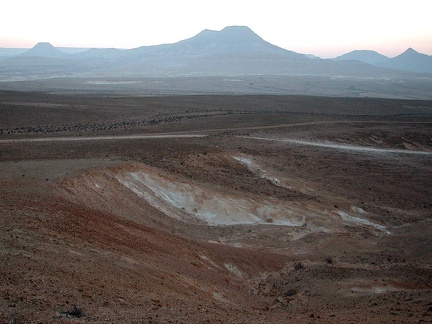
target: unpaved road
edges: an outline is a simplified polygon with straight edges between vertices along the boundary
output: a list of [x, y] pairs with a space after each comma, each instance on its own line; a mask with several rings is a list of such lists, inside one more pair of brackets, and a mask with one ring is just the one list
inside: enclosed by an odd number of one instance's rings
[[267, 138], [251, 136], [241, 136], [241, 138], [253, 139], [257, 140], [270, 141], [274, 141], [283, 142], [301, 145], [305, 145], [312, 146], [342, 150], [347, 150], [360, 152], [375, 153], [394, 153], [411, 154], [432, 155], [432, 152], [412, 150], [400, 149], [378, 148], [362, 146], [341, 144], [333, 143], [327, 143], [312, 141], [299, 140], [286, 138], [282, 139]]
[[152, 139], [175, 138], [193, 138], [204, 137], [207, 135], [193, 134], [182, 134], [174, 133], [172, 134], [168, 134], [146, 135], [127, 135], [105, 136], [79, 137], [55, 137], [33, 138], [19, 139], [1, 140], [0, 143], [5, 143], [28, 142], [41, 142], [76, 141], [97, 141], [114, 140], [143, 139]]
[[[28, 142], [63, 141], [79, 141], [102, 140], [128, 139], [167, 138], [177, 138], [200, 137], [207, 136], [202, 134], [196, 134], [197, 130], [192, 130], [190, 131], [184, 131], [166, 132], [154, 134], [119, 135], [103, 136], [78, 136], [46, 137], [30, 138], [8, 139], [0, 140], [0, 143], [17, 142]], [[405, 124], [432, 125], [432, 122], [404, 121], [400, 122], [396, 121], [367, 121], [345, 120], [335, 120], [333, 121], [317, 121], [309, 122], [272, 125], [259, 126], [241, 127], [218, 128], [198, 130], [201, 133], [208, 133], [227, 132], [238, 131], [261, 130], [307, 126], [339, 124], [386, 124], [403, 125]]]
[[[30, 138], [12, 139], [0, 140], [0, 143], [37, 142], [88, 141], [122, 140], [137, 139], [152, 139], [175, 138], [199, 138], [209, 136], [205, 134], [198, 134], [193, 131], [185, 131], [181, 132], [175, 132], [156, 134], [119, 135], [105, 136], [61, 137], [52, 137]], [[309, 141], [287, 138], [279, 139], [250, 136], [237, 136], [243, 138], [267, 141], [275, 141], [303, 145], [343, 150], [347, 150], [360, 152], [377, 153], [392, 153], [409, 154], [432, 155], [432, 152], [424, 151], [401, 149], [379, 148], [363, 146], [321, 142], [315, 141]], [[311, 122], [265, 126], [244, 127], [238, 128], [212, 129], [205, 130], [201, 132], [208, 133], [234, 131], [261, 130], [289, 127], [309, 126], [313, 125], [350, 123], [379, 124], [384, 122], [376, 121], [326, 121], [322, 122]], [[389, 122], [392, 124], [410, 124], [414, 122]], [[417, 122], [414, 124], [432, 124], [431, 122]]]

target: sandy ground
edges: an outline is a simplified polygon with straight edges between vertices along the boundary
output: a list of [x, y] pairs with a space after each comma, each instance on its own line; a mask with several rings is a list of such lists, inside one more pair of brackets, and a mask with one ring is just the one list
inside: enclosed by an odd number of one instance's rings
[[[118, 106], [111, 98], [108, 110], [102, 110], [103, 97], [68, 97], [39, 94], [9, 94], [3, 100], [0, 146], [0, 321], [6, 323], [120, 323], [249, 323], [320, 322], [325, 323], [432, 322], [432, 161], [431, 102], [421, 102], [285, 97], [230, 97], [124, 98]], [[150, 125], [159, 108], [165, 115]], [[410, 115], [400, 113], [410, 103]], [[48, 123], [45, 114], [58, 117]], [[319, 103], [324, 108], [318, 113], [314, 109]], [[36, 107], [37, 101], [51, 104]], [[108, 130], [113, 124], [125, 126]], [[19, 107], [13, 114], [9, 109]]]

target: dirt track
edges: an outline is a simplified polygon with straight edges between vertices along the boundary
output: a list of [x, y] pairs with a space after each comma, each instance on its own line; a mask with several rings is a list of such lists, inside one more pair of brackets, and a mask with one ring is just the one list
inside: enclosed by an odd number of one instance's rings
[[406, 154], [410, 154], [431, 155], [432, 152], [426, 151], [422, 151], [402, 149], [379, 148], [360, 146], [339, 144], [337, 143], [331, 143], [329, 142], [325, 143], [314, 141], [308, 141], [292, 139], [281, 139], [265, 138], [253, 136], [246, 137], [245, 136], [241, 138], [247, 138], [257, 140], [271, 141], [275, 141], [294, 144], [327, 148], [360, 152], [379, 153], [391, 153]]
[[[388, 107], [396, 107], [398, 102], [386, 102], [383, 113], [372, 104], [375, 117], [354, 116], [288, 115], [284, 112], [267, 114], [228, 114], [192, 119], [174, 119], [169, 122], [106, 134], [102, 129], [96, 133], [68, 134], [61, 137], [81, 139], [64, 141], [53, 136], [33, 137], [9, 134], [0, 141], [0, 196], [1, 217], [0, 316], [1, 322], [128, 322], [132, 323], [203, 322], [263, 323], [298, 322], [426, 322], [432, 319], [431, 255], [432, 198], [431, 116], [388, 116]], [[366, 147], [369, 151], [338, 150], [308, 145], [290, 145], [278, 139], [324, 143], [329, 142]], [[213, 103], [214, 98], [186, 98], [176, 98], [176, 116], [184, 115], [194, 101]], [[26, 108], [26, 123], [36, 127], [44, 117]], [[122, 113], [127, 120], [140, 110], [132, 105]], [[1, 128], [11, 128], [23, 122], [16, 116]], [[422, 151], [429, 154], [400, 154], [400, 150]], [[377, 155], [370, 147], [395, 153]], [[231, 97], [233, 108], [239, 109], [240, 102]], [[347, 109], [340, 106], [332, 112], [336, 115]], [[422, 114], [429, 103], [424, 101], [419, 109]], [[91, 114], [79, 123], [90, 124]], [[246, 98], [248, 104], [264, 98]], [[224, 106], [228, 109], [230, 100], [223, 97]], [[275, 96], [274, 101], [280, 104], [286, 100]], [[151, 99], [138, 99], [140, 108], [146, 101]], [[98, 124], [105, 125], [110, 114]], [[272, 98], [265, 98], [267, 106], [272, 103]], [[68, 117], [59, 116], [59, 125]], [[10, 97], [14, 103], [21, 99]]]
[[173, 138], [188, 138], [205, 137], [205, 135], [197, 134], [160, 134], [158, 135], [128, 135], [106, 136], [82, 137], [56, 137], [34, 138], [18, 139], [0, 140], [0, 143], [8, 143], [31, 142], [54, 142], [83, 141], [95, 141], [118, 140], [123, 140], [146, 139], [150, 139]]

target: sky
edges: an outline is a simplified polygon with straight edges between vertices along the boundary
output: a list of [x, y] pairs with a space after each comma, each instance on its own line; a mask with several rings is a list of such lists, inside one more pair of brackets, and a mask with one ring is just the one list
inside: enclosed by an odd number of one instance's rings
[[424, 54], [432, 55], [432, 0], [412, 0], [408, 1], [392, 0], [295, 0], [267, 0], [263, 1], [223, 0], [214, 1], [196, 0], [141, 0], [72, 0], [1, 0], [0, 5], [0, 47], [32, 47], [38, 42], [48, 42], [57, 47], [71, 47], [134, 48], [146, 45], [155, 45], [176, 42], [193, 36], [205, 29], [220, 30], [227, 26], [240, 25], [249, 27], [265, 40], [280, 47], [300, 53], [316, 55], [323, 58], [330, 58], [358, 49], [374, 50], [392, 58], [410, 47]]

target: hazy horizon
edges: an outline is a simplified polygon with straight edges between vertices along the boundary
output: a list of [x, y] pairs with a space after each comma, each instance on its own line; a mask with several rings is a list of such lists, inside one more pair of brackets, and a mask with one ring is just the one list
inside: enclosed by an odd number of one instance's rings
[[432, 55], [432, 22], [429, 18], [429, 6], [427, 1], [413, 0], [409, 4], [379, 1], [366, 0], [356, 5], [339, 0], [282, 3], [272, 0], [267, 1], [265, 5], [241, 1], [231, 2], [223, 0], [216, 3], [203, 3], [190, 0], [179, 2], [165, 0], [149, 4], [131, 0], [124, 0], [121, 5], [95, 0], [91, 2], [79, 0], [73, 2], [44, 0], [36, 2], [28, 0], [17, 0], [3, 5], [8, 13], [0, 22], [1, 30], [6, 31], [0, 38], [0, 47], [13, 48], [30, 48], [39, 42], [48, 42], [57, 47], [98, 48], [111, 48], [128, 49], [143, 46], [173, 43], [192, 37], [205, 29], [220, 30], [228, 26], [247, 26], [265, 40], [282, 48], [305, 54], [311, 54], [324, 58], [332, 58], [354, 50], [373, 50], [389, 57], [393, 57], [400, 54], [410, 47], [424, 54]]

